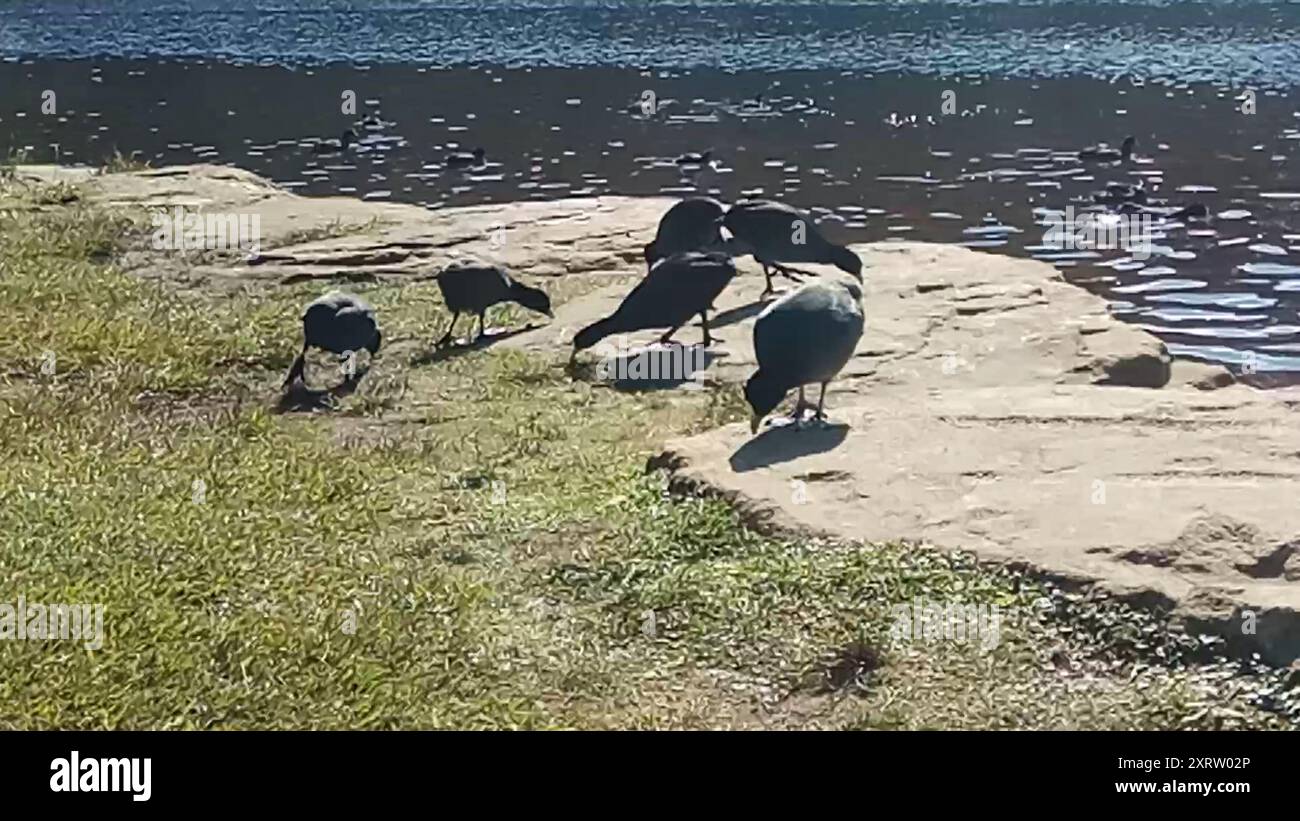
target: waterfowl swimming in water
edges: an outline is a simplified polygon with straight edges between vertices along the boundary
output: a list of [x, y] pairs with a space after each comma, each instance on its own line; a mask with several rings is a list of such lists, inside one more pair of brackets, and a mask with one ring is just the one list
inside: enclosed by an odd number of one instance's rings
[[304, 338], [302, 350], [292, 364], [283, 384], [284, 388], [296, 380], [304, 377], [307, 350], [314, 347], [339, 355], [342, 360], [364, 349], [375, 355], [379, 349], [382, 337], [376, 321], [374, 309], [364, 300], [357, 296], [336, 290], [316, 299], [307, 305], [302, 315]]
[[706, 164], [710, 162], [712, 157], [712, 149], [702, 152], [688, 152], [678, 157], [675, 161], [678, 166], [698, 166]]
[[334, 154], [344, 152], [348, 150], [357, 138], [355, 131], [349, 129], [344, 131], [338, 140], [328, 139], [314, 144], [311, 149], [312, 153], [317, 154]]
[[372, 113], [366, 115], [358, 124], [361, 128], [369, 130], [380, 130], [389, 125], [383, 119], [379, 109], [375, 109]]
[[1208, 207], [1202, 203], [1193, 202], [1169, 214], [1168, 218], [1174, 220], [1197, 219], [1202, 220], [1208, 218]]
[[1136, 138], [1130, 135], [1125, 137], [1122, 143], [1121, 148], [1117, 150], [1104, 143], [1083, 148], [1078, 153], [1079, 159], [1087, 161], [1126, 161], [1130, 159], [1136, 143]]
[[611, 335], [647, 329], [667, 328], [659, 342], [669, 344], [674, 333], [694, 315], [700, 315], [703, 331], [703, 343], [706, 347], [712, 343], [708, 323], [708, 313], [714, 301], [736, 274], [735, 266], [727, 255], [720, 253], [685, 252], [661, 259], [624, 299], [612, 315], [584, 328], [575, 336], [573, 354], [591, 347]]
[[1105, 192], [1095, 192], [1092, 196], [1094, 202], [1105, 204], [1130, 203], [1144, 204], [1147, 199], [1147, 194], [1144, 181], [1140, 180], [1135, 184], [1112, 182], [1108, 183]]
[[824, 401], [827, 384], [836, 377], [852, 356], [863, 331], [862, 289], [858, 283], [837, 279], [833, 281], [820, 280], [806, 284], [769, 305], [759, 316], [754, 326], [754, 348], [759, 370], [745, 384], [744, 395], [752, 410], [751, 432], [756, 433], [762, 421], [784, 398], [790, 390], [797, 388], [800, 396], [791, 417], [798, 423], [808, 405], [804, 396], [804, 385], [820, 382], [821, 392], [814, 416], [825, 421]]
[[723, 238], [720, 229], [727, 207], [717, 200], [709, 197], [691, 197], [674, 204], [663, 216], [658, 225], [655, 239], [644, 247], [644, 255], [648, 269], [661, 259], [677, 253], [689, 251], [705, 251], [712, 247], [722, 248]]
[[781, 263], [809, 263], [832, 264], [861, 281], [862, 262], [858, 256], [848, 249], [830, 242], [821, 235], [811, 218], [789, 205], [769, 200], [750, 200], [735, 204], [726, 213], [723, 224], [735, 239], [731, 246], [736, 255], [751, 254], [763, 267], [766, 283], [764, 295], [773, 293], [771, 274], [772, 269], [793, 281], [799, 281], [795, 274], [809, 273], [788, 267]]
[[476, 148], [471, 152], [454, 152], [446, 156], [445, 161], [446, 166], [452, 168], [479, 167], [485, 164], [485, 149], [481, 148]]
[[485, 333], [485, 314], [490, 307], [505, 302], [513, 302], [549, 317], [553, 316], [548, 295], [540, 289], [515, 281], [502, 266], [469, 262], [455, 262], [443, 269], [436, 277], [447, 307], [452, 311], [452, 318], [446, 333], [434, 345], [441, 346], [451, 339], [456, 321], [461, 313], [477, 314], [479, 321], [479, 332], [474, 341], [482, 339]]

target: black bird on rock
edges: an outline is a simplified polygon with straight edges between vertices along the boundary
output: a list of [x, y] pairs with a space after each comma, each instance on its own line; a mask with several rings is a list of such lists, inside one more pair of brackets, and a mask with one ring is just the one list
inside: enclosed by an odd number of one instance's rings
[[307, 350], [313, 346], [338, 355], [343, 360], [365, 348], [372, 356], [379, 351], [382, 335], [377, 325], [373, 307], [360, 297], [340, 291], [332, 291], [308, 304], [302, 315], [304, 334], [303, 348], [294, 361], [283, 383], [284, 388], [304, 376]]
[[710, 197], [693, 197], [682, 200], [675, 204], [664, 214], [659, 223], [655, 239], [644, 247], [644, 255], [648, 269], [660, 260], [674, 254], [690, 251], [703, 251], [724, 246], [720, 228], [726, 212], [726, 205]]
[[697, 313], [701, 317], [704, 346], [711, 345], [707, 313], [714, 301], [736, 274], [735, 266], [727, 255], [720, 253], [685, 252], [668, 257], [658, 262], [625, 298], [613, 314], [579, 331], [575, 337], [573, 355], [596, 344], [611, 335], [655, 328], [668, 328], [659, 341], [666, 345], [675, 332]]
[[821, 391], [815, 418], [825, 420], [824, 405], [826, 387], [850, 359], [863, 332], [862, 290], [859, 283], [841, 280], [810, 282], [772, 303], [759, 315], [754, 327], [754, 346], [759, 369], [746, 383], [744, 394], [752, 410], [751, 431], [756, 433], [763, 418], [777, 406], [791, 389], [798, 388], [799, 398], [792, 416], [797, 423], [808, 406], [804, 396], [804, 384], [821, 383]]
[[483, 337], [485, 330], [485, 314], [490, 307], [505, 302], [513, 302], [549, 317], [553, 316], [548, 295], [543, 290], [515, 281], [502, 266], [459, 261], [446, 267], [436, 277], [447, 306], [453, 315], [446, 333], [434, 345], [441, 346], [451, 338], [456, 321], [461, 313], [477, 314], [479, 318], [479, 332], [475, 342]]
[[774, 270], [792, 280], [799, 281], [795, 274], [809, 274], [780, 263], [809, 263], [832, 264], [861, 281], [862, 262], [858, 256], [847, 248], [831, 243], [823, 237], [809, 216], [786, 204], [767, 200], [740, 201], [727, 211], [722, 223], [734, 237], [733, 246], [737, 255], [749, 253], [762, 265], [766, 279], [764, 295], [773, 293], [770, 271]]

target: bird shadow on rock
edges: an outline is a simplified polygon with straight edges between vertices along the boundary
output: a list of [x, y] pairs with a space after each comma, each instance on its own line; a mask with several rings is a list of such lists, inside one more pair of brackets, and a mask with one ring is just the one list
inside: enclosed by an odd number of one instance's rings
[[300, 378], [284, 389], [273, 410], [277, 413], [312, 412], [337, 409], [340, 400], [356, 392], [362, 378], [370, 371], [367, 367], [346, 378], [340, 384], [319, 390], [310, 388]]
[[710, 328], [715, 329], [729, 326], [743, 321], [762, 312], [775, 298], [767, 299], [760, 299], [748, 304], [736, 307], [715, 315], [710, 322]]
[[732, 470], [738, 473], [748, 472], [806, 456], [830, 451], [839, 446], [847, 437], [849, 425], [845, 423], [791, 425], [769, 426], [758, 435], [744, 443], [728, 460]]
[[531, 323], [516, 329], [488, 333], [469, 342], [465, 342], [457, 340], [425, 351], [412, 358], [411, 364], [417, 366], [437, 363], [476, 351], [486, 349], [499, 342], [521, 334], [535, 330], [543, 325]]
[[571, 378], [600, 384], [625, 392], [641, 392], [667, 390], [678, 388], [703, 390], [703, 378], [710, 365], [716, 360], [727, 355], [726, 351], [714, 352], [701, 344], [679, 345], [654, 344], [599, 358], [596, 362], [570, 363], [566, 369]]

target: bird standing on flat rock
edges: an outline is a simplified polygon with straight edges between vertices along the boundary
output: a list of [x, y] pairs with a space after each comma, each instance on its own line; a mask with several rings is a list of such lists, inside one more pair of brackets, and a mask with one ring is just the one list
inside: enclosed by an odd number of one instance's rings
[[864, 328], [861, 285], [842, 280], [811, 282], [774, 302], [759, 315], [754, 327], [754, 346], [759, 369], [746, 383], [744, 394], [752, 409], [751, 432], [756, 433], [764, 417], [780, 403], [791, 389], [798, 388], [800, 396], [791, 418], [798, 424], [807, 405], [804, 395], [804, 385], [820, 382], [822, 388], [814, 418], [825, 421], [824, 403], [826, 386], [840, 371], [852, 356]]
[[660, 260], [674, 254], [690, 251], [706, 251], [711, 248], [722, 248], [723, 240], [720, 228], [726, 212], [726, 205], [710, 197], [693, 197], [682, 200], [675, 204], [664, 214], [659, 223], [655, 239], [644, 247], [644, 255], [648, 269]]
[[780, 263], [811, 263], [832, 264], [861, 281], [862, 262], [858, 256], [846, 248], [831, 243], [822, 236], [809, 216], [786, 204], [764, 200], [741, 201], [730, 207], [722, 223], [734, 237], [735, 255], [750, 254], [762, 265], [766, 279], [765, 295], [772, 293], [771, 269], [794, 281], [799, 281], [795, 274], [809, 274]]
[[363, 349], [368, 350], [372, 356], [378, 352], [382, 336], [376, 321], [374, 309], [364, 300], [357, 296], [340, 291], [332, 291], [308, 304], [302, 315], [304, 334], [303, 348], [292, 364], [283, 384], [285, 388], [296, 380], [304, 377], [307, 350], [313, 346], [338, 355], [344, 360]]
[[613, 314], [583, 329], [575, 336], [573, 354], [591, 347], [610, 335], [654, 328], [668, 328], [659, 341], [666, 345], [675, 332], [693, 316], [699, 314], [702, 322], [704, 346], [711, 345], [707, 313], [714, 301], [736, 274], [736, 269], [729, 257], [721, 253], [686, 252], [668, 257], [655, 264], [647, 275], [625, 298]]
[[434, 345], [441, 346], [450, 340], [457, 320], [461, 313], [477, 314], [479, 318], [479, 332], [475, 342], [485, 335], [485, 314], [490, 307], [505, 302], [513, 302], [549, 317], [553, 316], [548, 295], [543, 290], [516, 282], [502, 266], [458, 261], [446, 267], [436, 277], [447, 306], [453, 315], [446, 333]]

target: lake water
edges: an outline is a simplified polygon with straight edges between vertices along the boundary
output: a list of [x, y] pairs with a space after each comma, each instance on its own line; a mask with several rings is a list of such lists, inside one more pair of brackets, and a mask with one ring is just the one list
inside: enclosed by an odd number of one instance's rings
[[[1272, 380], [1292, 381], [1300, 366], [1300, 2], [907, 2], [485, 2], [18, 2], [0, 3], [0, 154], [23, 149], [34, 160], [98, 163], [117, 150], [160, 164], [197, 161], [238, 163], [309, 196], [339, 193], [441, 206], [513, 199], [612, 193], [777, 197], [814, 211], [829, 234], [845, 240], [914, 239], [948, 242], [1053, 261], [1067, 276], [1110, 300], [1116, 314], [1160, 334], [1177, 354], [1254, 368]], [[1066, 207], [1083, 209], [1106, 183], [1142, 180], [1155, 204], [1203, 203], [1210, 220], [1156, 224], [1148, 259], [1117, 251], [1075, 254], [1045, 247], [1045, 220]], [[349, 126], [339, 104], [345, 90], [388, 122], [342, 157], [318, 157], [310, 145]], [[1120, 141], [1127, 133], [1138, 139], [1132, 163], [1083, 167], [1068, 152], [1085, 144]], [[488, 166], [467, 172], [444, 168], [445, 153], [479, 146], [487, 150]], [[683, 170], [674, 160], [680, 153], [713, 149], [713, 164]], [[58, 95], [55, 115], [40, 111], [44, 91]], [[653, 94], [653, 112], [639, 104]]]

